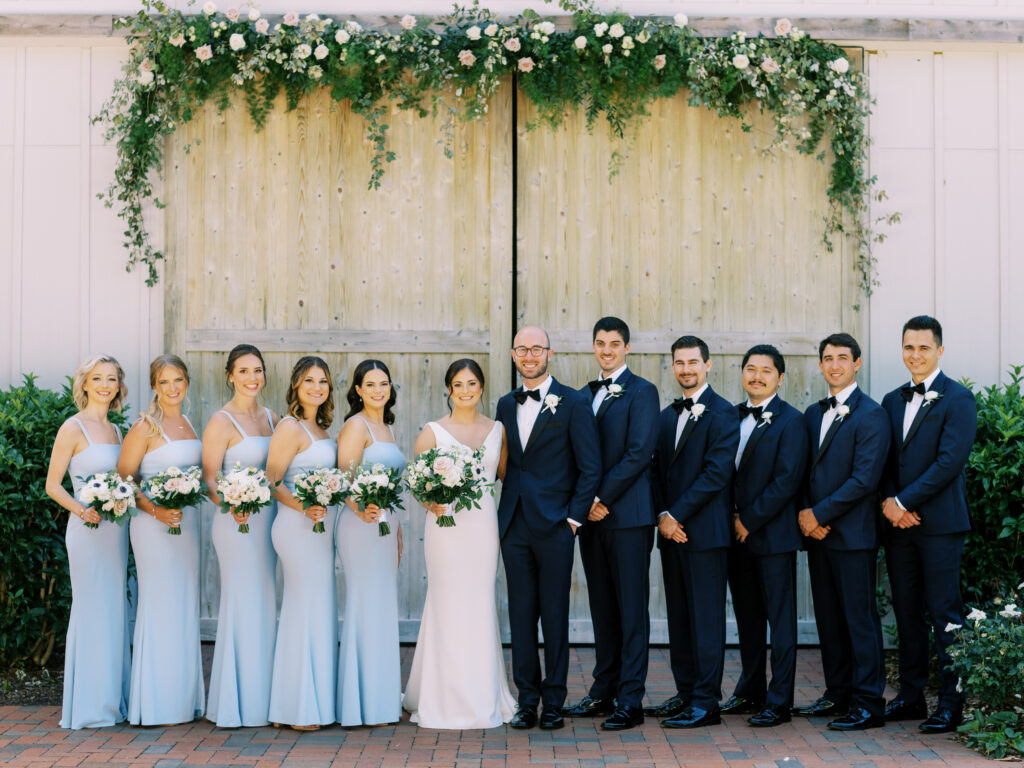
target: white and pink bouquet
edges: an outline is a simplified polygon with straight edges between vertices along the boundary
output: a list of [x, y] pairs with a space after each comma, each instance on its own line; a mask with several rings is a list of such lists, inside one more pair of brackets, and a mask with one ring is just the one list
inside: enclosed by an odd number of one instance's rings
[[[217, 492], [221, 499], [221, 508], [223, 513], [257, 514], [262, 508], [270, 505], [272, 498], [268, 480], [264, 470], [254, 467], [241, 468], [240, 463], [236, 463], [235, 468], [226, 474], [219, 472], [217, 476]], [[248, 522], [239, 524], [238, 533], [249, 533]]]
[[451, 514], [437, 516], [437, 525], [441, 527], [455, 527], [453, 514], [461, 510], [480, 509], [479, 502], [486, 490], [493, 492], [493, 484], [486, 482], [482, 448], [475, 451], [460, 447], [431, 449], [419, 455], [406, 471], [404, 481], [410, 492], [417, 501], [427, 504], [439, 504], [449, 507]]
[[[295, 491], [293, 495], [299, 500], [304, 510], [315, 505], [326, 507], [334, 506], [342, 503], [348, 495], [348, 486], [343, 472], [335, 468], [318, 468], [298, 476], [295, 481]], [[319, 521], [314, 524], [312, 531], [316, 533], [321, 533], [325, 532], [323, 521]]]
[[401, 470], [388, 467], [378, 463], [370, 467], [362, 466], [355, 470], [349, 486], [350, 498], [363, 510], [371, 504], [380, 508], [381, 513], [378, 519], [379, 535], [384, 536], [391, 532], [386, 516], [388, 510], [405, 509], [401, 497]]
[[[145, 481], [143, 490], [153, 503], [168, 509], [181, 509], [199, 504], [204, 497], [205, 488], [201, 478], [201, 469], [197, 466], [191, 466], [184, 469], [172, 466]], [[168, 527], [168, 535], [181, 535], [180, 526]]]
[[[122, 479], [115, 471], [104, 473], [98, 473], [88, 478], [80, 489], [78, 495], [78, 500], [85, 506], [93, 509], [102, 519], [122, 525], [130, 515], [130, 511], [136, 507], [135, 495], [138, 489], [132, 482], [132, 478]], [[99, 527], [98, 523], [85, 522], [86, 527], [95, 529]]]

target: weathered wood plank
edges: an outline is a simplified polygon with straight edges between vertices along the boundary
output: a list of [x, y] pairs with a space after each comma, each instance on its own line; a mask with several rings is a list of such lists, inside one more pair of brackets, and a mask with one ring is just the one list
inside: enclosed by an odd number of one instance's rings
[[226, 351], [236, 344], [243, 343], [253, 344], [265, 352], [393, 354], [422, 354], [439, 353], [462, 354], [487, 354], [491, 343], [487, 331], [437, 330], [385, 330], [339, 329], [324, 330], [308, 329], [255, 329], [235, 330], [207, 329], [187, 329], [184, 334], [186, 350], [190, 352]]

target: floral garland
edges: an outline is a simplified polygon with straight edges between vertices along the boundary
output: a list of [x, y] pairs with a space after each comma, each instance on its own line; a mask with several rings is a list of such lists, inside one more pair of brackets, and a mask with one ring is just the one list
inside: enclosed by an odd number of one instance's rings
[[106, 139], [117, 144], [115, 178], [103, 198], [108, 206], [119, 205], [131, 267], [142, 261], [149, 269], [147, 284], [155, 285], [161, 253], [153, 247], [143, 220], [143, 204], [154, 197], [151, 174], [162, 171], [164, 139], [211, 97], [225, 110], [233, 90], [241, 89], [256, 130], [262, 128], [278, 94], [284, 90], [288, 109], [295, 109], [303, 95], [327, 87], [335, 101], [350, 100], [351, 110], [363, 116], [375, 150], [368, 186], [378, 188], [387, 163], [393, 159], [383, 118], [391, 103], [424, 116], [442, 114], [446, 153], [450, 157], [453, 121], [481, 118], [502, 79], [514, 73], [519, 88], [537, 108], [540, 122], [557, 127], [569, 109], [585, 109], [589, 129], [603, 115], [615, 135], [626, 139], [653, 101], [687, 91], [689, 103], [738, 120], [749, 131], [743, 107], [753, 100], [773, 115], [776, 134], [770, 148], [790, 146], [825, 161], [821, 140], [828, 133], [832, 154], [824, 243], [831, 251], [833, 236], [849, 236], [856, 245], [860, 284], [867, 294], [876, 283], [871, 244], [879, 239], [867, 219], [868, 197], [875, 178], [868, 176], [866, 123], [871, 101], [861, 72], [851, 68], [840, 47], [812, 39], [785, 19], [777, 21], [774, 38], [747, 38], [741, 31], [723, 39], [698, 37], [682, 13], [670, 21], [596, 12], [591, 0], [561, 0], [560, 5], [573, 13], [571, 31], [562, 31], [529, 9], [510, 21], [501, 21], [485, 9], [458, 7], [445, 19], [423, 20], [406, 14], [396, 31], [363, 29], [357, 22], [288, 13], [274, 25], [255, 8], [220, 11], [209, 1], [194, 15], [168, 8], [161, 0], [143, 0], [142, 11], [117, 23], [127, 29], [131, 52], [111, 97], [94, 120], [107, 124]]

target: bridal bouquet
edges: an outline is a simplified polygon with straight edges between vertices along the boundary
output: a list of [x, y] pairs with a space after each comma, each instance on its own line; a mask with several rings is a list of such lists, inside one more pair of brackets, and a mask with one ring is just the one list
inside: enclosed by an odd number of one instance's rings
[[[479, 501], [485, 490], [493, 490], [493, 484], [485, 482], [485, 472], [482, 447], [475, 451], [460, 447], [447, 448], [435, 448], [420, 454], [407, 470], [403, 480], [416, 501], [451, 506], [451, 513], [480, 507]], [[441, 527], [455, 527], [453, 514], [437, 516], [437, 525]]]
[[[217, 472], [217, 491], [222, 500], [221, 507], [223, 513], [255, 514], [271, 503], [271, 494], [268, 480], [263, 469], [255, 467], [242, 468], [240, 463], [236, 463], [235, 468], [227, 473]], [[238, 529], [239, 533], [249, 533], [248, 523], [240, 523]]]
[[[114, 471], [104, 473], [98, 473], [89, 477], [79, 491], [78, 499], [83, 505], [96, 511], [102, 519], [122, 525], [129, 517], [129, 511], [136, 507], [135, 496], [137, 488], [131, 481], [131, 475], [125, 481]], [[85, 522], [86, 527], [95, 529], [100, 526], [96, 523]]]
[[[326, 507], [337, 505], [343, 502], [348, 494], [348, 486], [343, 473], [335, 468], [318, 468], [298, 476], [295, 481], [295, 491], [293, 495], [299, 500], [304, 510], [315, 505]], [[315, 523], [312, 530], [317, 533], [325, 532], [324, 522], [320, 521]]]
[[[204, 485], [201, 480], [201, 469], [197, 466], [190, 466], [183, 469], [173, 466], [147, 480], [144, 485], [144, 492], [155, 504], [168, 509], [182, 509], [186, 507], [198, 505], [204, 497]], [[168, 527], [168, 535], [180, 535], [181, 532], [180, 527]]]
[[401, 488], [401, 470], [389, 468], [382, 464], [375, 464], [371, 467], [362, 466], [355, 471], [350, 483], [350, 498], [363, 510], [372, 503], [383, 511], [378, 521], [380, 537], [390, 534], [390, 527], [386, 519], [386, 510], [404, 509], [400, 494]]

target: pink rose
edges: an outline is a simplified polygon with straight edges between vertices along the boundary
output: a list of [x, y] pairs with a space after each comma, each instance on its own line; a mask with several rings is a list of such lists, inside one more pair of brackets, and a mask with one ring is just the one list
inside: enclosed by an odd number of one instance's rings
[[653, 65], [656, 70], [660, 71], [665, 67], [667, 62], [667, 58], [665, 54], [660, 54], [653, 58]]
[[169, 38], [168, 42], [173, 46], [181, 48], [185, 43], [185, 36], [181, 33], [179, 33]]
[[787, 18], [781, 18], [776, 23], [774, 29], [776, 36], [781, 37], [787, 37], [792, 31], [793, 27], [791, 21]]
[[414, 15], [407, 14], [401, 18], [400, 23], [401, 27], [406, 30], [410, 30], [416, 27], [416, 19]]
[[780, 71], [780, 66], [775, 60], [770, 57], [765, 57], [761, 63], [760, 67], [765, 73], [772, 74], [776, 73]]
[[238, 22], [240, 15], [239, 9], [232, 7], [226, 10], [225, 14], [229, 21], [234, 22]]
[[297, 26], [299, 22], [299, 16], [297, 12], [292, 11], [287, 13], [286, 13], [283, 19], [283, 23], [287, 26]]
[[505, 41], [504, 46], [506, 49], [512, 52], [518, 52], [521, 48], [521, 42], [516, 36]]
[[518, 70], [522, 72], [527, 73], [532, 71], [535, 65], [534, 61], [529, 57], [525, 57], [518, 60]]
[[205, 62], [212, 58], [213, 54], [211, 46], [207, 44], [196, 49], [195, 53], [197, 59], [201, 62]]
[[466, 49], [462, 49], [458, 55], [458, 58], [461, 64], [466, 67], [471, 67], [475, 63], [476, 59], [475, 55], [470, 51]]
[[254, 28], [260, 34], [266, 35], [269, 30], [269, 21], [265, 18], [261, 18], [256, 21]]

